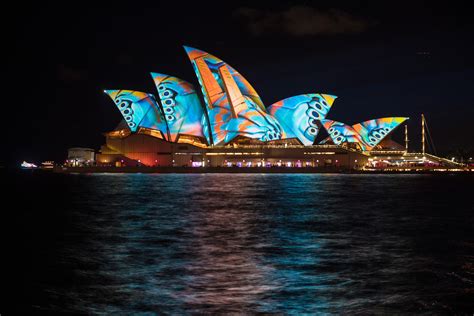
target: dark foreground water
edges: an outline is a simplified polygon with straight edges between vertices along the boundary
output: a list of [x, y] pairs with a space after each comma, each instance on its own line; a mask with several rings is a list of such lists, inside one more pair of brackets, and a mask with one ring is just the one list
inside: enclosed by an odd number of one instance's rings
[[236, 313], [319, 314], [473, 314], [474, 306], [474, 177], [467, 175], [344, 175], [210, 174], [150, 175], [140, 174], [118, 175], [66, 175], [26, 173], [13, 175], [9, 186], [17, 203], [3, 210], [16, 215], [9, 221], [15, 230], [8, 241], [21, 240], [12, 252], [16, 283], [12, 291], [22, 298], [23, 307], [34, 312], [129, 314], [133, 313], [166, 314]]

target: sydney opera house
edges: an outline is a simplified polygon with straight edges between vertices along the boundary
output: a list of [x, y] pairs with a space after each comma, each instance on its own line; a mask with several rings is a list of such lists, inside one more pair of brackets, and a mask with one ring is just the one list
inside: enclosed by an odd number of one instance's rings
[[217, 57], [195, 48], [185, 47], [201, 89], [201, 94], [191, 84], [179, 78], [159, 73], [150, 73], [156, 86], [156, 94], [127, 90], [105, 90], [123, 116], [123, 120], [114, 131], [106, 133], [106, 144], [102, 146], [96, 160], [99, 165], [185, 166], [220, 166], [224, 167], [237, 166], [290, 166], [295, 167], [342, 166], [352, 168], [366, 164], [372, 150], [404, 148], [390, 139], [389, 134], [408, 118], [404, 117], [384, 117], [350, 125], [332, 119], [328, 114], [337, 97], [333, 95], [318, 93], [303, 94], [287, 98], [266, 107], [256, 91], [244, 77], [232, 67]]

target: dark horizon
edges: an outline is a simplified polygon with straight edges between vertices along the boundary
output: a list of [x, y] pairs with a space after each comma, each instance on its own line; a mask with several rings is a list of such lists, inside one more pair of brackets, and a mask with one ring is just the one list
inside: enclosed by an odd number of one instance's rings
[[[7, 61], [7, 72], [16, 104], [8, 108], [10, 120], [7, 129], [8, 152], [4, 162], [15, 164], [23, 160], [64, 160], [69, 147], [89, 147], [98, 149], [104, 141], [102, 133], [115, 128], [122, 118], [114, 105], [102, 91], [106, 89], [129, 89], [156, 93], [149, 73], [154, 71], [177, 76], [199, 86], [182, 46], [187, 45], [201, 49], [222, 58], [246, 77], [258, 92], [266, 106], [289, 96], [310, 92], [334, 94], [338, 97], [327, 117], [350, 124], [369, 119], [388, 116], [408, 116], [411, 151], [420, 149], [420, 114], [425, 113], [438, 153], [459, 149], [472, 150], [473, 144], [469, 130], [474, 96], [470, 92], [474, 76], [472, 29], [466, 8], [462, 5], [445, 6], [424, 2], [403, 6], [368, 2], [363, 6], [343, 1], [311, 3], [300, 1], [276, 5], [266, 1], [257, 3], [245, 2], [230, 4], [217, 2], [206, 6], [163, 3], [151, 7], [139, 4], [109, 8], [47, 5], [24, 8], [14, 23], [14, 30], [7, 34], [14, 46]], [[402, 140], [403, 127], [395, 131], [395, 138]]]

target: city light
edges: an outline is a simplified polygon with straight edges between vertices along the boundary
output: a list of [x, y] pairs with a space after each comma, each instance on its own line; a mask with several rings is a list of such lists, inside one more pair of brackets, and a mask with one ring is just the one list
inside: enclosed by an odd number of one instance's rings
[[33, 163], [29, 163], [25, 161], [24, 160], [21, 164], [21, 167], [24, 168], [32, 169], [33, 168], [38, 168], [36, 167], [38, 166]]

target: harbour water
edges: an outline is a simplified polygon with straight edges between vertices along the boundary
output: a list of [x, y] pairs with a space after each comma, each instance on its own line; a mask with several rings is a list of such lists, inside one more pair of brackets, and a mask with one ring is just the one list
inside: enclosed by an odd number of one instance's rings
[[107, 174], [73, 175], [25, 172], [11, 175], [10, 197], [17, 202], [9, 207], [9, 223], [15, 227], [18, 244], [12, 252], [12, 263], [18, 271], [16, 289], [23, 294], [23, 305], [31, 312], [130, 314], [138, 313], [163, 314], [235, 313], [240, 314], [268, 313], [283, 314], [472, 314], [474, 310], [474, 206], [472, 194], [474, 178], [470, 175], [267, 174]]

